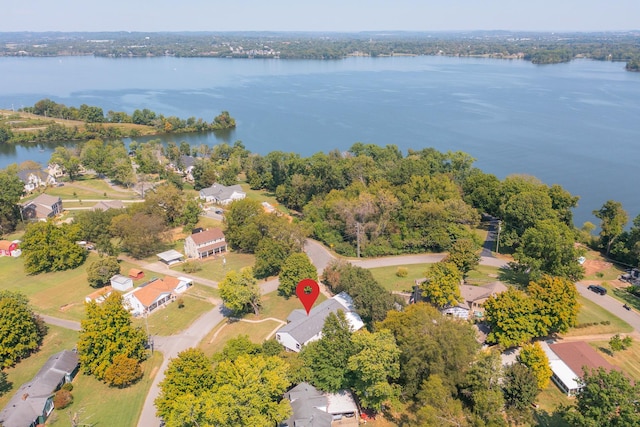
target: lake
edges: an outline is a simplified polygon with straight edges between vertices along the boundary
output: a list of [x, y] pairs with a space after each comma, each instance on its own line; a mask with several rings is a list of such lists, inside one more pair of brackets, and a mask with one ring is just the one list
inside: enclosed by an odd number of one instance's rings
[[[201, 117], [208, 121], [225, 109], [237, 120], [237, 129], [225, 135], [172, 135], [167, 139], [196, 145], [241, 140], [250, 151], [265, 154], [273, 150], [292, 151], [307, 157], [317, 151], [346, 150], [354, 143], [394, 144], [404, 151], [432, 147], [442, 151], [459, 150], [476, 157], [476, 166], [501, 178], [514, 173], [533, 174], [548, 184], [558, 183], [581, 198], [574, 219], [579, 226], [585, 221], [599, 222], [591, 213], [609, 199], [620, 200], [632, 219], [640, 213], [640, 200], [636, 187], [640, 181], [640, 73], [625, 72], [623, 63], [578, 60], [565, 64], [537, 66], [525, 61], [475, 58], [426, 57], [352, 58], [337, 61], [186, 58], [126, 58], [63, 57], [59, 58], [0, 58], [0, 108], [8, 109], [28, 106], [45, 97], [70, 106], [84, 103], [119, 112], [145, 108], [167, 115]], [[0, 167], [30, 159], [45, 163], [54, 147], [44, 145], [32, 147], [0, 147]]]

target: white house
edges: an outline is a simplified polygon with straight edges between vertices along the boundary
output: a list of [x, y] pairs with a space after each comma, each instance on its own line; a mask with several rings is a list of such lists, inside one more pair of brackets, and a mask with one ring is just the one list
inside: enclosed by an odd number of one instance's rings
[[225, 186], [216, 182], [211, 187], [200, 190], [199, 197], [207, 202], [213, 202], [226, 205], [235, 200], [240, 200], [245, 198], [246, 194], [242, 189], [240, 185]]
[[24, 184], [25, 192], [29, 193], [40, 187], [45, 187], [49, 185], [55, 185], [56, 181], [55, 177], [44, 171], [40, 169], [25, 169], [18, 172], [18, 176]]
[[325, 320], [331, 313], [335, 313], [339, 310], [343, 311], [349, 324], [354, 332], [362, 328], [365, 325], [359, 315], [355, 312], [352, 299], [347, 293], [343, 292], [330, 299], [326, 300], [312, 309], [308, 316], [305, 310], [301, 309], [294, 310], [287, 318], [288, 324], [279, 329], [276, 333], [276, 340], [281, 343], [284, 347], [291, 351], [299, 352], [303, 346], [310, 342], [320, 339]]
[[116, 290], [121, 291], [126, 291], [133, 288], [133, 281], [131, 278], [118, 274], [110, 278], [111, 287]]
[[184, 246], [184, 251], [187, 257], [192, 258], [202, 258], [206, 257], [227, 251], [227, 245], [224, 234], [220, 228], [213, 228], [192, 234], [185, 239]]
[[183, 277], [164, 276], [164, 279], [155, 279], [130, 291], [123, 296], [125, 307], [136, 316], [147, 314], [169, 302], [174, 300], [178, 294], [185, 292], [194, 283], [190, 279]]

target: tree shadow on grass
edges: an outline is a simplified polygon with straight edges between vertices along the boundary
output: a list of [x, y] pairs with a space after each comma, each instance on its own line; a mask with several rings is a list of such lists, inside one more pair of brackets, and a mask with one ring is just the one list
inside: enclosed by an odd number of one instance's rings
[[571, 425], [567, 423], [560, 412], [556, 411], [550, 413], [544, 410], [539, 409], [535, 411], [535, 418], [538, 422], [538, 426], [543, 427], [571, 427]]
[[517, 268], [515, 263], [509, 263], [508, 267], [501, 267], [498, 272], [498, 279], [503, 282], [521, 286], [526, 286], [529, 282], [529, 274]]

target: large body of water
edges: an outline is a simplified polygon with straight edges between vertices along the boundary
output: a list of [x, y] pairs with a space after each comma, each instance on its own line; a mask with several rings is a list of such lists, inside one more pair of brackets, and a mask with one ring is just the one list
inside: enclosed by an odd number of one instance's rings
[[[46, 97], [67, 105], [94, 104], [104, 109], [130, 112], [144, 107], [165, 115], [201, 117], [208, 121], [224, 109], [237, 119], [237, 129], [223, 138], [212, 135], [174, 135], [169, 138], [197, 145], [241, 140], [249, 150], [263, 154], [276, 150], [297, 152], [305, 157], [319, 151], [346, 150], [354, 143], [394, 144], [403, 150], [433, 147], [441, 151], [459, 150], [472, 154], [478, 167], [501, 178], [514, 173], [532, 174], [548, 184], [558, 183], [581, 198], [575, 213], [575, 223], [598, 222], [590, 213], [609, 199], [620, 200], [632, 219], [640, 213], [640, 73], [625, 72], [624, 64], [581, 60], [565, 64], [537, 66], [528, 62], [469, 58], [427, 57], [355, 58], [336, 61], [177, 58], [112, 59], [88, 57], [55, 58], [0, 58], [0, 109], [27, 107]], [[0, 147], [0, 167], [29, 159], [46, 163], [54, 147], [42, 145], [35, 147]]]

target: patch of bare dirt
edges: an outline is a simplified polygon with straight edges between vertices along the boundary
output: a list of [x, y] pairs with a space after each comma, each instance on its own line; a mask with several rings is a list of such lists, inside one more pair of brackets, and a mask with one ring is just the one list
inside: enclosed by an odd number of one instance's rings
[[603, 271], [611, 267], [612, 263], [604, 261], [596, 260], [591, 260], [587, 259], [583, 264], [583, 268], [585, 269], [585, 276], [589, 276], [597, 273], [598, 272]]

